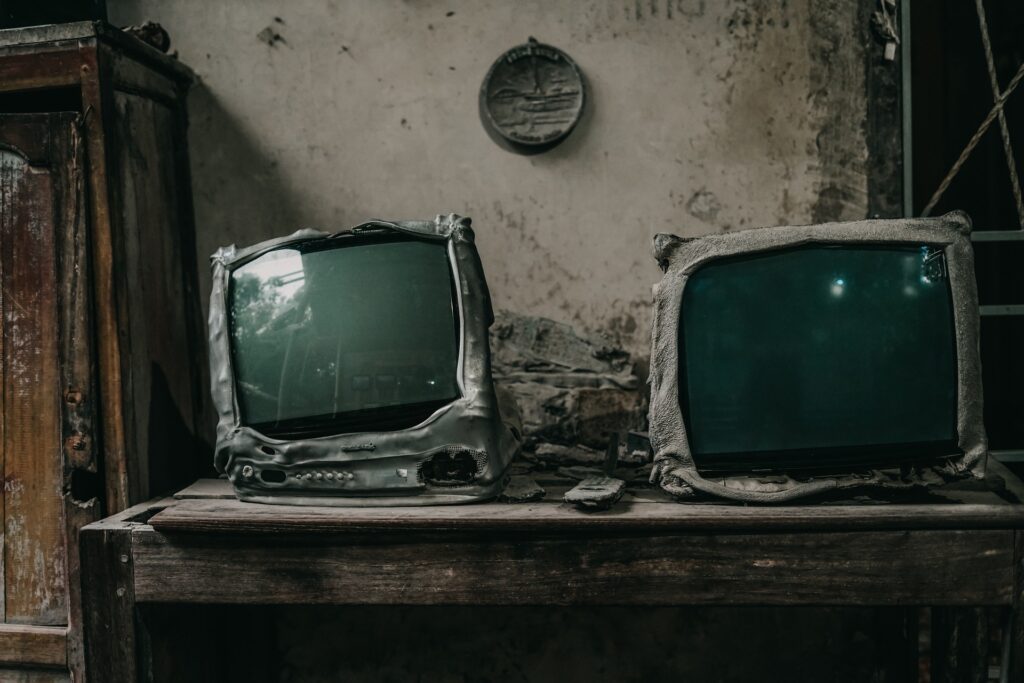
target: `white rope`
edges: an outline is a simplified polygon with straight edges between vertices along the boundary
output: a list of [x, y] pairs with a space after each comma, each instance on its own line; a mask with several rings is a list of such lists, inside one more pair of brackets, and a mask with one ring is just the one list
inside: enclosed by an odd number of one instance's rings
[[976, 8], [991, 88], [993, 92], [994, 105], [932, 196], [922, 212], [922, 216], [928, 216], [949, 186], [994, 120], [998, 118], [1000, 125], [1004, 154], [1007, 162], [1011, 186], [1021, 228], [1024, 229], [1024, 203], [1009, 134], [1009, 129], [1003, 109], [1004, 103], [1017, 86], [1024, 75], [1024, 63], [1019, 69], [1004, 91], [1000, 92], [995, 69], [983, 0], [975, 0]]
[[1004, 103], [1024, 77], [1024, 62], [1006, 88], [1001, 94], [973, 136], [968, 142], [961, 154], [927, 204], [921, 215], [928, 216], [965, 162], [991, 124], [1002, 110]]
[[[1009, 135], [1009, 130], [1004, 111], [1000, 108], [998, 115], [1004, 151], [1009, 173], [1020, 226], [1024, 229], [1024, 208], [1014, 155]], [[987, 24], [986, 14], [981, 0], [975, 0], [982, 40], [984, 48], [989, 78], [994, 100], [999, 99], [1000, 93]]]

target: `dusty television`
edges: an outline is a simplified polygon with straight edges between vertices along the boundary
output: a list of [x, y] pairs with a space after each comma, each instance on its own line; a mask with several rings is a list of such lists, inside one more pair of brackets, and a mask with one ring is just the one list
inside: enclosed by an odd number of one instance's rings
[[651, 479], [679, 497], [699, 492], [753, 502], [781, 501], [834, 489], [863, 486], [904, 487], [925, 486], [983, 474], [988, 445], [983, 425], [978, 310], [969, 219], [959, 211], [939, 218], [882, 220], [759, 229], [690, 239], [658, 234], [654, 253], [665, 274], [655, 289], [655, 319], [652, 338], [650, 432], [656, 460]]
[[430, 222], [372, 222], [332, 234], [307, 229], [243, 249], [223, 247], [212, 257], [213, 283], [209, 322], [213, 398], [219, 414], [214, 465], [228, 476], [239, 499], [258, 502], [333, 505], [410, 505], [459, 503], [489, 498], [499, 493], [521, 440], [514, 407], [500, 399], [491, 377], [488, 329], [493, 319], [489, 295], [469, 219], [448, 214]]

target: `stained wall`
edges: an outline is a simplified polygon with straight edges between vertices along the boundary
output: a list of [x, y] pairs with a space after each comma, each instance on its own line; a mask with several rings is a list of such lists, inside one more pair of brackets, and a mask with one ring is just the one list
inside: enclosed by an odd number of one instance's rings
[[[204, 297], [210, 288], [205, 258], [221, 243], [246, 244], [306, 227], [340, 229], [370, 218], [420, 218], [451, 211], [472, 216], [496, 306], [573, 323], [588, 331], [604, 331], [641, 356], [649, 352], [650, 287], [659, 274], [650, 254], [651, 237], [660, 231], [691, 235], [769, 225], [862, 217], [885, 209], [899, 149], [880, 147], [898, 128], [897, 108], [870, 109], [877, 80], [898, 81], [898, 67], [881, 59], [882, 46], [868, 25], [874, 4], [832, 0], [479, 0], [252, 0], [245, 2], [108, 0], [111, 21], [123, 25], [154, 19], [169, 29], [174, 48], [202, 79], [191, 97], [191, 153]], [[477, 93], [488, 67], [505, 50], [531, 37], [561, 47], [577, 61], [588, 81], [590, 103], [580, 126], [562, 146], [541, 156], [521, 157], [500, 148], [486, 135], [478, 116]]]

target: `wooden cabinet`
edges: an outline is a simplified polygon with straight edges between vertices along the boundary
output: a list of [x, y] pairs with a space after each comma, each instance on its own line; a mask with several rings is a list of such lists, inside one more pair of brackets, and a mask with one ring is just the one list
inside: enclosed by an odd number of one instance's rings
[[189, 189], [184, 94], [192, 79], [189, 70], [164, 54], [103, 24], [83, 23], [0, 31], [0, 434], [2, 549], [0, 556], [0, 680], [37, 681], [84, 680], [76, 534], [84, 524], [192, 480], [210, 459], [196, 441], [202, 417], [205, 362], [196, 294], [193, 217]]

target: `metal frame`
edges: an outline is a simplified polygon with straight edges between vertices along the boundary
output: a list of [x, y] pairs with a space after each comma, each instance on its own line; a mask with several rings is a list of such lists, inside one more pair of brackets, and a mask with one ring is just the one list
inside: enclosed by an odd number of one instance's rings
[[[979, 346], [979, 313], [970, 236], [971, 222], [965, 213], [955, 212], [936, 218], [875, 220], [760, 229], [688, 239], [662, 234], [655, 236], [654, 253], [665, 274], [654, 290], [655, 311], [652, 338], [650, 432], [655, 458], [651, 479], [676, 496], [687, 497], [698, 491], [749, 502], [777, 502], [834, 489], [867, 486], [898, 488], [929, 485], [971, 476], [983, 478], [987, 454], [987, 440], [982, 419], [982, 385]], [[958, 442], [963, 454], [938, 465], [918, 467], [909, 472], [885, 469], [856, 474], [800, 479], [787, 476], [758, 477], [753, 475], [705, 478], [697, 470], [688, 445], [678, 386], [678, 333], [683, 292], [689, 277], [703, 265], [720, 258], [810, 244], [863, 243], [898, 243], [927, 243], [944, 247], [953, 300], [958, 378]]]
[[[1024, 241], [1024, 230], [1017, 228], [1012, 229], [976, 231], [971, 234], [971, 241], [975, 243], [1011, 243]], [[990, 304], [979, 306], [980, 317], [1019, 317], [1024, 316], [1024, 304]], [[1001, 462], [1014, 463], [1024, 462], [1024, 447], [1006, 449], [999, 449], [990, 451], [990, 455]]]
[[912, 73], [911, 22], [911, 0], [900, 0], [900, 16], [899, 29], [900, 33], [901, 85], [902, 134], [903, 188], [903, 207], [904, 217], [914, 216], [913, 179], [913, 161], [912, 92], [911, 81]]
[[[913, 135], [911, 95], [912, 91], [910, 38], [911, 34], [910, 16], [911, 12], [911, 0], [900, 0], [900, 41], [902, 65], [903, 143], [903, 211], [905, 216], [913, 216]], [[971, 233], [971, 242], [998, 242], [1003, 243], [1024, 241], [1024, 229], [1017, 227], [1000, 230], [977, 230]], [[1017, 316], [1024, 315], [1024, 306], [1019, 305], [982, 305], [979, 312], [983, 318], [992, 315], [1009, 316]], [[1007, 463], [1024, 463], [1024, 447], [1015, 447], [1015, 449], [990, 451], [989, 455], [997, 460]]]
[[[903, 147], [902, 154], [903, 162], [904, 216], [909, 217], [914, 215], [913, 192], [913, 148], [912, 101], [912, 45], [911, 0], [900, 0], [901, 19], [900, 24], [901, 59], [901, 82]], [[979, 230], [971, 233], [971, 242], [988, 243], [994, 242], [1007, 243], [1024, 241], [1024, 229], [1017, 227], [1001, 230]], [[998, 316], [1024, 316], [1024, 305], [981, 305], [979, 312], [981, 317]], [[994, 458], [1003, 462], [1024, 462], [1024, 446], [1010, 449], [991, 450], [989, 454]]]
[[[253, 502], [345, 506], [450, 504], [476, 501], [496, 496], [505, 484], [507, 468], [521, 446], [514, 408], [499, 399], [491, 375], [488, 329], [493, 320], [489, 294], [469, 219], [450, 214], [429, 221], [372, 221], [334, 235], [351, 234], [373, 230], [392, 230], [422, 239], [446, 242], [457, 296], [459, 324], [458, 384], [461, 396], [412, 428], [387, 432], [365, 432], [306, 439], [286, 440], [272, 439], [241, 423], [232, 368], [228, 323], [228, 286], [232, 270], [274, 249], [333, 236], [328, 233], [308, 229], [242, 249], [231, 246], [219, 249], [212, 257], [213, 281], [209, 319], [212, 397], [219, 416], [215, 457], [215, 468], [227, 474], [239, 499]], [[453, 485], [425, 482], [419, 467], [433, 455], [454, 451], [469, 451], [477, 462], [476, 476], [469, 484]], [[260, 475], [264, 468], [285, 471], [286, 479], [280, 483], [264, 481]]]

